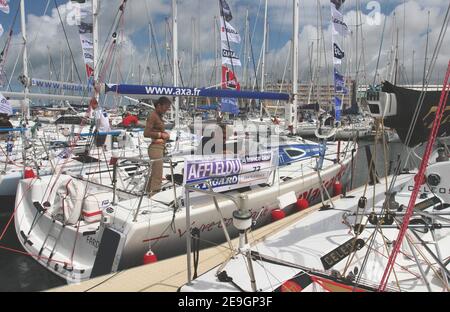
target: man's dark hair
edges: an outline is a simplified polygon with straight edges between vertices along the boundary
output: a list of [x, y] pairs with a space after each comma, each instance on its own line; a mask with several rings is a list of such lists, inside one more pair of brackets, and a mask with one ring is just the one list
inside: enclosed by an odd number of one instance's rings
[[172, 103], [168, 97], [163, 96], [161, 97], [154, 103], [155, 107], [157, 106], [166, 104], [171, 105]]

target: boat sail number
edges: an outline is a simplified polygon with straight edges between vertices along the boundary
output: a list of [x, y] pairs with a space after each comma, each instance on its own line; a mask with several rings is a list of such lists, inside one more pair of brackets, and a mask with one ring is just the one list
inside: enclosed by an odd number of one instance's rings
[[330, 252], [324, 256], [320, 258], [325, 270], [328, 270], [355, 251], [360, 250], [365, 244], [363, 240], [361, 239], [352, 238], [346, 242]]

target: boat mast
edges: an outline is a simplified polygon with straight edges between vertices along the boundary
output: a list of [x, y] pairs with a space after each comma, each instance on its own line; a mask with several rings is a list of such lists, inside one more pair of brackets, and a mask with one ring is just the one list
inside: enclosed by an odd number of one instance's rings
[[[266, 56], [267, 36], [267, 28], [268, 20], [267, 22], [268, 8], [268, 0], [265, 0], [264, 22], [263, 33], [262, 53], [261, 70], [261, 92], [265, 92], [265, 62]], [[260, 107], [260, 116], [262, 119], [263, 115], [263, 106], [264, 102], [262, 101], [261, 100]]]
[[292, 104], [288, 104], [287, 125], [292, 127], [293, 134], [297, 132], [297, 115], [298, 93], [298, 66], [299, 48], [298, 44], [299, 28], [299, 0], [293, 0], [293, 24], [292, 57], [292, 77], [293, 75], [292, 83], [292, 87], [293, 99]]
[[426, 79], [427, 73], [426, 66], [427, 68], [428, 56], [429, 37], [430, 29], [430, 11], [428, 11], [428, 15], [427, 30], [427, 37], [426, 42], [425, 57], [424, 62], [423, 79], [422, 84], [424, 87], [427, 82]]
[[23, 66], [24, 88], [24, 98], [22, 106], [22, 112], [25, 118], [29, 119], [30, 115], [28, 101], [29, 88], [28, 75], [28, 64], [27, 45], [26, 26], [25, 5], [24, 0], [21, 0], [20, 4], [21, 22], [21, 28], [23, 44]]
[[94, 82], [97, 82], [99, 77], [99, 67], [98, 69], [99, 61], [99, 48], [98, 50], [99, 44], [99, 37], [98, 22], [99, 0], [92, 0], [93, 22], [93, 55], [94, 61], [93, 59], [94, 75]]
[[[177, 0], [172, 0], [172, 27], [173, 61], [173, 81], [174, 87], [178, 87], [179, 70], [178, 65], [178, 41], [177, 10]], [[172, 120], [175, 114], [175, 127], [178, 128], [179, 124], [179, 97], [175, 97], [175, 111], [171, 108], [172, 114]]]

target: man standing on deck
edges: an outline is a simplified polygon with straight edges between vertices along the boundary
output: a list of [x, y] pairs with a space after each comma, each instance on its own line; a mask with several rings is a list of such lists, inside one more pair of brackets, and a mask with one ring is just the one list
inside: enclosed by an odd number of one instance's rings
[[97, 99], [93, 97], [90, 102], [91, 110], [91, 115], [94, 121], [96, 129], [95, 143], [97, 147], [103, 147], [105, 143], [107, 136], [108, 135], [100, 135], [97, 133], [101, 132], [105, 133], [110, 131], [110, 127], [109, 120], [106, 113], [99, 107]]
[[161, 97], [154, 103], [155, 110], [148, 116], [144, 132], [144, 137], [153, 139], [148, 149], [149, 158], [153, 161], [151, 165], [151, 175], [148, 182], [147, 187], [148, 196], [150, 197], [159, 192], [161, 188], [163, 169], [163, 161], [162, 159], [164, 155], [166, 141], [171, 137], [165, 130], [165, 126], [162, 117], [169, 109], [171, 106], [171, 101], [166, 97]]

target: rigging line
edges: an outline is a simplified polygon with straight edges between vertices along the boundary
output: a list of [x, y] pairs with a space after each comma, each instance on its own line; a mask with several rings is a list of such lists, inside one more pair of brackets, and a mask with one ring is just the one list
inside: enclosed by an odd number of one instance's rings
[[113, 35], [117, 30], [117, 26], [116, 22], [118, 18], [122, 11], [122, 16], [124, 11], [121, 10], [125, 8], [121, 5], [117, 11], [112, 24], [111, 25], [106, 37], [105, 36], [105, 41], [104, 41], [102, 50], [101, 50], [99, 55], [104, 55], [108, 45], [108, 41]]
[[[12, 73], [9, 80], [8, 81], [8, 86], [7, 88], [11, 91], [12, 91], [11, 84], [12, 80], [14, 76], [17, 65], [21, 55], [23, 54], [23, 50], [26, 48], [22, 45], [22, 47], [21, 52], [17, 54], [16, 62], [15, 62]], [[5, 74], [7, 78], [7, 74], [5, 72]]]
[[[8, 37], [6, 41], [5, 42], [4, 48], [2, 50], [0, 54], [0, 67], [1, 69], [6, 62], [6, 59], [8, 54], [10, 45], [12, 41], [13, 31], [14, 26], [17, 19], [18, 13], [19, 13], [20, 5], [19, 5], [17, 9], [8, 33]], [[5, 74], [5, 75], [7, 79], [6, 72]], [[22, 54], [21, 52], [19, 55]], [[0, 74], [1, 76], [1, 71]]]
[[[434, 70], [435, 64], [445, 36], [449, 22], [450, 22], [449, 16], [450, 10], [450, 2], [442, 25], [442, 26], [435, 49], [434, 50], [432, 60], [428, 71], [428, 75], [425, 79], [426, 81], [426, 85], [423, 85], [422, 90], [417, 103], [418, 104], [414, 113], [411, 125], [410, 125], [407, 136], [405, 142], [405, 150], [410, 142], [413, 134], [414, 126], [417, 122], [419, 114], [424, 102], [425, 98], [426, 91], [429, 85], [429, 78]], [[392, 187], [396, 180], [396, 176], [400, 173], [401, 168], [399, 166], [395, 173], [394, 178], [391, 182], [390, 190]]]
[[[409, 222], [413, 213], [414, 204], [420, 191], [420, 181], [425, 172], [432, 150], [434, 142], [435, 142], [444, 112], [445, 106], [450, 90], [450, 61], [449, 61], [445, 77], [444, 84], [441, 94], [439, 104], [437, 108], [436, 117], [433, 123], [432, 129], [425, 150], [423, 159], [420, 165], [417, 175], [420, 178], [415, 181], [414, 188], [411, 195], [405, 215], [392, 252], [380, 283], [379, 291], [383, 291], [386, 286], [394, 263], [397, 257], [400, 246], [408, 229]], [[449, 8], [450, 10], [450, 3]]]
[[[430, 268], [435, 274], [437, 279], [438, 279], [442, 282], [443, 286], [443, 287], [447, 289], [448, 292], [449, 289], [447, 285], [446, 287], [446, 282], [443, 275], [441, 277], [439, 273], [446, 275], [444, 270], [441, 269], [445, 267], [445, 263], [443, 263], [440, 259], [438, 255], [436, 258], [432, 258], [435, 260], [437, 259], [439, 260], [438, 264], [437, 262], [433, 263], [426, 257], [423, 251], [418, 248], [420, 247], [415, 245], [411, 243], [409, 244], [414, 256], [414, 252], [411, 247], [411, 246], [417, 251], [422, 258], [422, 262], [423, 262], [428, 265], [429, 269], [428, 270], [427, 269], [428, 273]], [[427, 242], [422, 240], [423, 239], [419, 239], [420, 242], [422, 246], [426, 246]], [[412, 242], [412, 238], [407, 233], [406, 238], [409, 242], [411, 242]], [[437, 265], [441, 267], [440, 272], [439, 272], [437, 268], [434, 267], [434, 265]], [[415, 233], [416, 231], [417, 230], [411, 229], [410, 231]], [[417, 265], [419, 266], [421, 265], [420, 261], [418, 261]], [[434, 229], [430, 229], [430, 231], [434, 231]], [[427, 251], [432, 252], [431, 250], [427, 250]], [[412, 256], [408, 255], [406, 256], [410, 257]], [[450, 278], [450, 276], [449, 275], [447, 279]], [[401, 254], [405, 255], [403, 252]]]
[[383, 28], [381, 35], [381, 40], [379, 48], [379, 50], [376, 67], [373, 81], [373, 85], [375, 85], [378, 74], [379, 65], [381, 56], [383, 43], [384, 39], [385, 27], [386, 27], [387, 17], [385, 16]]
[[162, 69], [161, 64], [159, 53], [159, 48], [156, 39], [156, 37], [154, 29], [153, 23], [150, 19], [150, 24], [149, 22], [151, 33], [152, 41], [154, 48], [156, 58], [159, 72], [160, 76], [161, 85], [164, 85], [164, 73]]
[[54, 0], [54, 2], [58, 15], [63, 31], [70, 53], [73, 64], [74, 67], [78, 78], [80, 83], [82, 83], [82, 80], [78, 70], [77, 64], [76, 64], [74, 56], [68, 38], [61, 15], [59, 9], [58, 5], [57, 0]]
[[[29, 44], [31, 45], [36, 41], [38, 36], [41, 32], [42, 27], [43, 23], [42, 22], [39, 26], [39, 28], [36, 33], [33, 39]], [[47, 14], [47, 10], [48, 10], [50, 4], [50, 0], [48, 0], [46, 6], [42, 15], [40, 16], [45, 16]]]

